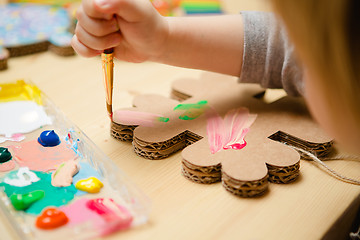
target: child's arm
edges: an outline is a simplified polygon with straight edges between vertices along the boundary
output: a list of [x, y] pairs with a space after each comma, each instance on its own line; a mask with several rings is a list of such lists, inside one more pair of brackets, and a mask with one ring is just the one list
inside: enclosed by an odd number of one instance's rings
[[237, 15], [229, 15], [209, 17], [195, 17], [167, 18], [169, 25], [169, 34], [168, 41], [165, 45], [165, 52], [156, 60], [160, 62], [177, 66], [207, 70], [235, 76], [240, 76], [243, 52], [243, 27], [241, 14]]
[[84, 0], [77, 13], [78, 23], [72, 43], [75, 50], [82, 56], [90, 57], [98, 55], [106, 48], [115, 47], [115, 57], [126, 61], [141, 62], [148, 60], [177, 66], [207, 70], [236, 76], [240, 76], [243, 48], [243, 27], [241, 15], [235, 15], [216, 17], [195, 17], [183, 18], [163, 17], [159, 15], [148, 0]]
[[104, 49], [115, 47], [115, 57], [127, 61], [134, 62], [153, 61], [178, 66], [212, 71], [240, 77], [240, 82], [260, 83], [264, 88], [283, 88], [291, 95], [299, 95], [303, 94], [302, 71], [294, 57], [294, 49], [288, 38], [285, 30], [272, 13], [256, 12], [244, 12], [238, 15], [232, 15], [208, 17], [161, 17], [148, 0], [83, 0], [82, 4], [77, 13], [78, 23], [72, 43], [74, 48], [80, 55], [89, 57], [99, 55]]

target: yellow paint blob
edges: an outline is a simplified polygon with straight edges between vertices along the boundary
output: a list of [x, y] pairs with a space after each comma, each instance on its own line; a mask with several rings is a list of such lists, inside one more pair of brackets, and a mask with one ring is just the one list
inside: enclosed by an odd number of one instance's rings
[[89, 178], [81, 180], [78, 181], [75, 185], [75, 187], [79, 190], [84, 191], [90, 193], [98, 193], [103, 186], [103, 184], [100, 180], [95, 177], [89, 177]]
[[33, 101], [40, 105], [42, 105], [41, 91], [35, 86], [34, 85], [30, 85], [24, 82], [24, 80], [19, 80], [14, 83], [10, 83], [0, 84], [0, 102], [20, 101], [24, 101], [28, 100]]

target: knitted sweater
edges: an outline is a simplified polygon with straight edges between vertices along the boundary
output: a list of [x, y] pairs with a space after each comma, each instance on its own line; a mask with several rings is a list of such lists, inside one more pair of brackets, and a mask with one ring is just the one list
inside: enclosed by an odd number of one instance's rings
[[298, 96], [303, 94], [303, 72], [299, 62], [296, 61], [294, 54], [294, 48], [288, 37], [284, 27], [274, 15], [273, 13], [261, 12], [252, 12], [241, 12], [244, 24], [244, 43], [243, 64], [239, 82], [250, 83], [258, 83], [265, 88], [283, 88], [289, 95]]

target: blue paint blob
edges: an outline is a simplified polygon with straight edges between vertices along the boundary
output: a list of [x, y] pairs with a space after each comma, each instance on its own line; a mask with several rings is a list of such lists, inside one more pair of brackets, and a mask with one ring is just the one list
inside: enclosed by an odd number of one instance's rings
[[38, 141], [42, 146], [47, 147], [53, 147], [59, 145], [61, 141], [60, 140], [59, 136], [53, 131], [55, 130], [46, 130], [41, 133], [38, 139]]

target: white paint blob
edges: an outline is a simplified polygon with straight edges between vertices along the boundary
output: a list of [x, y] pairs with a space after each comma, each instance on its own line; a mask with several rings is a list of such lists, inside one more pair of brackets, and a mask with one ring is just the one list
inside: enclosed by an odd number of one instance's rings
[[10, 173], [9, 176], [5, 177], [4, 182], [5, 183], [6, 183], [13, 186], [22, 187], [30, 185], [34, 182], [36, 182], [40, 180], [34, 172], [30, 171], [28, 167], [20, 167], [16, 173], [14, 172]]
[[10, 102], [6, 102], [0, 103], [0, 135], [5, 135], [5, 137], [10, 137], [14, 134], [19, 133], [28, 133], [46, 125], [50, 125], [52, 122], [45, 112], [43, 107], [32, 101], [14, 101]]

